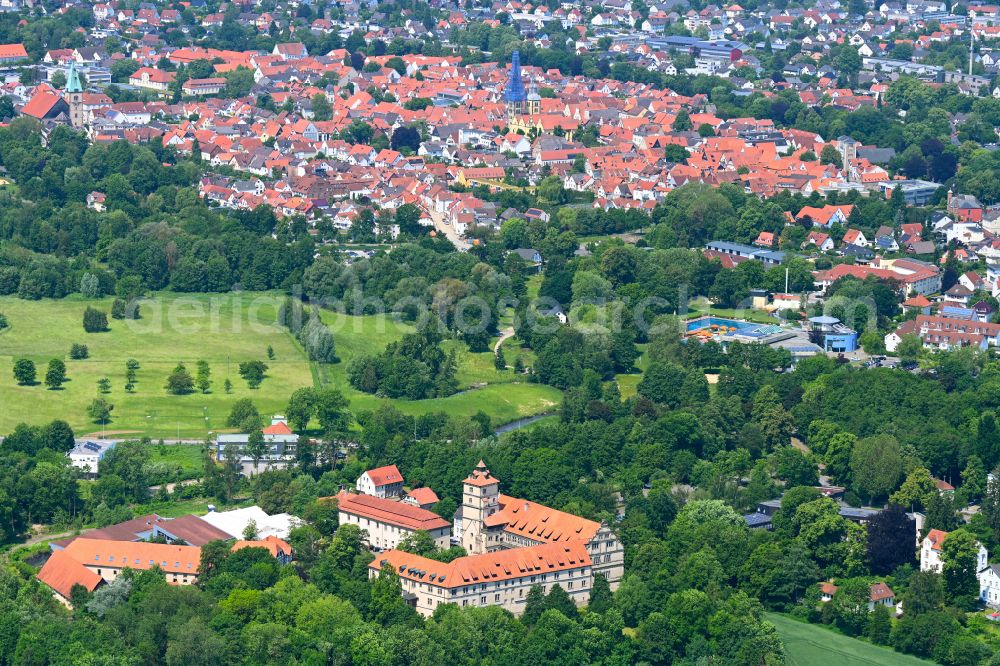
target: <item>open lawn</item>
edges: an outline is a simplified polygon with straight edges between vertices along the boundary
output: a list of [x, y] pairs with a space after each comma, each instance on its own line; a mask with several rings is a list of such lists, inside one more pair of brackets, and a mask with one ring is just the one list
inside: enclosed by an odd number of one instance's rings
[[785, 646], [787, 662], [790, 666], [815, 666], [832, 663], [842, 666], [882, 666], [886, 665], [903, 666], [929, 666], [933, 663], [836, 633], [824, 627], [804, 623], [784, 615], [768, 613], [765, 618], [774, 624]]
[[[0, 309], [10, 321], [10, 328], [0, 332], [0, 428], [0, 432], [9, 432], [18, 422], [43, 423], [56, 418], [66, 419], [79, 434], [102, 432], [102, 428], [87, 416], [87, 407], [98, 394], [97, 381], [104, 376], [112, 381], [111, 393], [104, 397], [114, 405], [111, 421], [103, 429], [124, 436], [203, 438], [209, 432], [226, 428], [225, 420], [235, 400], [250, 396], [263, 414], [282, 412], [293, 389], [314, 384], [309, 363], [293, 338], [274, 322], [281, 295], [252, 293], [201, 295], [158, 293], [141, 304], [141, 320], [109, 320], [110, 332], [84, 333], [81, 317], [88, 304], [110, 313], [111, 299], [91, 301], [77, 297], [60, 300], [27, 301], [8, 297], [0, 298]], [[42, 383], [32, 386], [17, 386], [11, 372], [13, 360], [23, 357], [35, 360], [39, 382], [43, 381], [48, 360], [61, 357], [66, 363], [69, 380], [60, 391], [49, 391]], [[209, 394], [170, 395], [164, 388], [167, 377], [178, 362], [184, 362], [193, 376], [200, 358], [210, 363], [213, 385]], [[240, 361], [261, 360], [270, 366], [261, 388], [251, 391], [237, 371]], [[125, 392], [125, 361], [132, 357], [140, 362], [134, 394]], [[90, 356], [85, 360], [70, 360], [68, 354], [72, 343], [87, 344]], [[222, 390], [227, 377], [233, 384], [232, 394]], [[267, 346], [274, 348], [275, 359], [267, 359]]]
[[721, 308], [713, 306], [705, 297], [688, 302], [688, 308], [689, 312], [687, 318], [690, 319], [706, 315], [725, 318], [745, 320], [758, 323], [776, 324], [779, 320], [762, 311], [746, 308], [735, 309], [731, 308]]
[[[347, 368], [353, 357], [382, 351], [387, 343], [400, 338], [413, 327], [384, 316], [354, 317], [324, 310], [323, 319], [333, 331], [341, 363], [329, 366], [311, 364], [294, 338], [274, 321], [282, 295], [253, 293], [205, 295], [160, 293], [142, 303], [140, 320], [110, 320], [110, 332], [84, 333], [81, 319], [88, 304], [110, 313], [111, 299], [89, 301], [78, 297], [59, 300], [28, 301], [7, 297], [0, 298], [0, 309], [11, 323], [0, 336], [0, 433], [9, 432], [19, 421], [40, 424], [58, 418], [67, 420], [77, 433], [107, 436], [200, 439], [226, 428], [226, 419], [234, 401], [249, 396], [264, 415], [284, 412], [289, 395], [299, 387], [332, 384], [346, 393], [354, 412], [376, 408], [382, 399], [353, 390], [347, 383]], [[444, 348], [457, 350], [459, 384], [468, 391], [446, 398], [420, 401], [394, 400], [402, 411], [413, 414], [437, 411], [469, 416], [481, 410], [500, 423], [551, 410], [561, 403], [561, 393], [551, 387], [519, 381], [512, 371], [497, 372], [491, 352], [471, 353], [464, 344], [447, 341]], [[210, 362], [213, 385], [209, 394], [170, 395], [165, 389], [166, 379], [178, 362], [184, 362], [193, 376], [200, 359]], [[105, 376], [111, 381], [111, 392], [103, 397], [114, 405], [110, 423], [94, 423], [87, 414], [88, 405], [99, 395], [97, 381]], [[261, 360], [270, 366], [261, 388], [251, 390], [237, 372], [240, 361]], [[49, 359], [64, 359], [69, 380], [60, 390], [48, 390], [42, 383]], [[38, 384], [18, 387], [11, 372], [15, 360], [24, 357], [36, 362]], [[125, 392], [125, 361], [133, 357], [140, 363], [134, 394]], [[69, 360], [69, 349], [74, 342], [88, 345], [89, 359]], [[222, 387], [227, 377], [234, 385], [228, 395]], [[267, 346], [273, 347], [275, 359], [267, 359]]]
[[[551, 411], [561, 405], [561, 391], [549, 386], [524, 382], [510, 370], [499, 372], [494, 368], [492, 352], [471, 353], [464, 344], [446, 340], [443, 345], [446, 350], [455, 349], [458, 366], [457, 376], [462, 392], [448, 397], [416, 401], [396, 399], [390, 402], [407, 415], [441, 411], [457, 416], [470, 416], [481, 410], [488, 414], [497, 425], [535, 414]], [[352, 389], [347, 380], [347, 369], [353, 359], [360, 355], [380, 352], [389, 343], [412, 331], [413, 327], [387, 316], [369, 316], [359, 317], [324, 310], [322, 319], [334, 333], [340, 364], [319, 367], [319, 382], [339, 388], [350, 401], [350, 409], [355, 412], [375, 409], [388, 400]], [[513, 362], [513, 356], [508, 353], [508, 362]]]

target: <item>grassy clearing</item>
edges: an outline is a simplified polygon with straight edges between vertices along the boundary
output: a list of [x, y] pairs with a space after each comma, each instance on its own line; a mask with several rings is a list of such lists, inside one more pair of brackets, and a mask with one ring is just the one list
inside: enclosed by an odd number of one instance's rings
[[881, 666], [886, 665], [911, 666], [928, 666], [933, 663], [836, 633], [826, 628], [801, 622], [784, 615], [768, 613], [765, 618], [774, 624], [785, 646], [787, 662], [790, 666], [812, 666], [829, 663], [835, 663], [839, 666]]
[[185, 474], [185, 478], [193, 478], [199, 476], [203, 470], [202, 445], [182, 444], [180, 445], [166, 445], [161, 448], [154, 445], [150, 450], [150, 464], [178, 465]]
[[[0, 431], [9, 432], [20, 421], [38, 424], [58, 418], [67, 420], [78, 434], [136, 437], [200, 439], [226, 428], [225, 422], [234, 401], [249, 396], [264, 415], [283, 412], [294, 389], [316, 385], [333, 385], [344, 391], [354, 412], [376, 408], [382, 399], [353, 390], [347, 383], [347, 368], [353, 357], [381, 352], [388, 343], [399, 339], [414, 327], [385, 316], [354, 317], [325, 311], [322, 318], [333, 330], [341, 362], [327, 367], [309, 363], [295, 338], [275, 323], [277, 308], [284, 298], [278, 294], [188, 295], [160, 293], [142, 304], [140, 321], [110, 320], [110, 332], [87, 334], [82, 327], [83, 312], [88, 305], [110, 312], [111, 299], [92, 301], [76, 298], [32, 302], [8, 297], [0, 298], [0, 308], [12, 325], [0, 334]], [[470, 415], [482, 410], [499, 423], [550, 410], [561, 402], [561, 392], [548, 386], [520, 383], [512, 371], [497, 372], [491, 352], [471, 353], [464, 344], [448, 341], [444, 347], [457, 350], [459, 384], [465, 389], [486, 385], [448, 398], [419, 401], [394, 400], [403, 412], [417, 414], [441, 410], [453, 415]], [[23, 357], [34, 360], [41, 381], [50, 358], [64, 359], [69, 380], [59, 391], [48, 391], [44, 385], [16, 386], [11, 370], [15, 359]], [[164, 388], [167, 376], [178, 362], [184, 362], [193, 376], [199, 359], [209, 361], [214, 384], [209, 394], [170, 395]], [[86, 412], [91, 401], [98, 396], [97, 380], [107, 376], [113, 387], [105, 398], [114, 405], [111, 421], [104, 425], [92, 422]], [[240, 361], [262, 360], [270, 366], [261, 388], [251, 391], [237, 372]], [[134, 394], [125, 392], [125, 361], [133, 357], [141, 363]], [[185, 468], [197, 462], [185, 448], [169, 451], [170, 461]], [[91, 356], [85, 360], [70, 360], [67, 355], [73, 343], [87, 344]], [[227, 376], [234, 387], [228, 395], [222, 388]], [[275, 359], [267, 359], [267, 346], [273, 347]]]
[[[275, 323], [276, 310], [282, 299], [278, 295], [253, 293], [206, 295], [160, 293], [143, 303], [139, 321], [110, 320], [111, 332], [86, 334], [82, 327], [83, 312], [88, 305], [110, 312], [111, 299], [92, 301], [76, 298], [32, 302], [13, 298], [0, 298], [0, 311], [6, 314], [12, 326], [0, 334], [0, 433], [8, 431], [19, 422], [41, 423], [57, 418], [66, 419], [78, 433], [101, 433], [102, 425], [91, 422], [85, 410], [98, 394], [97, 381], [104, 376], [112, 381], [111, 393], [104, 397], [114, 405], [111, 422], [104, 426], [104, 432], [130, 436], [201, 438], [223, 428], [232, 404], [240, 398], [251, 397], [263, 413], [283, 411], [288, 395], [298, 387], [313, 385], [309, 363], [293, 338]], [[31, 387], [17, 386], [11, 372], [13, 361], [21, 356], [35, 360], [40, 382], [51, 357], [65, 360], [70, 381], [59, 391], [48, 391], [42, 383]], [[174, 396], [164, 390], [167, 376], [178, 362], [184, 362], [193, 376], [198, 359], [210, 362], [213, 384], [211, 392]], [[251, 391], [237, 372], [240, 361], [263, 360], [270, 366], [261, 388]], [[133, 357], [141, 363], [134, 394], [125, 392], [125, 360]], [[67, 356], [72, 343], [87, 344], [91, 356], [86, 360], [70, 360]], [[233, 385], [232, 394], [224, 393], [223, 384], [228, 377]], [[266, 352], [268, 345], [274, 348], [275, 359], [269, 361]]]
[[[557, 408], [562, 398], [561, 392], [553, 387], [523, 382], [511, 371], [500, 372], [495, 369], [492, 352], [473, 353], [463, 344], [448, 340], [443, 345], [446, 350], [455, 349], [458, 366], [457, 378], [463, 391], [449, 397], [415, 401], [395, 399], [390, 402], [403, 412], [416, 415], [440, 411], [456, 416], [470, 416], [480, 411], [489, 415], [497, 425]], [[375, 409], [388, 400], [352, 389], [347, 380], [347, 369], [353, 359], [360, 355], [378, 353], [389, 343], [397, 340], [414, 329], [410, 324], [398, 322], [387, 316], [371, 316], [359, 317], [324, 310], [322, 319], [334, 332], [340, 364], [320, 367], [319, 379], [322, 384], [338, 387], [350, 401], [350, 409], [356, 413]]]
[[689, 314], [686, 318], [691, 319], [706, 315], [725, 318], [745, 320], [758, 323], [776, 324], [779, 320], [764, 312], [748, 308], [744, 309], [722, 308], [715, 307], [706, 298], [699, 298], [688, 303]]

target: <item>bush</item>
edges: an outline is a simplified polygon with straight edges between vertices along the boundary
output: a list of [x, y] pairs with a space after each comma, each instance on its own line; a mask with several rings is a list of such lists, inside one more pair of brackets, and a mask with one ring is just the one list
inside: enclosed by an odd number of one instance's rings
[[107, 315], [102, 311], [88, 306], [85, 311], [83, 317], [83, 326], [85, 331], [89, 333], [104, 332], [108, 330], [108, 324]]
[[124, 300], [119, 298], [117, 298], [112, 302], [111, 315], [113, 319], [125, 319], [126, 304]]
[[69, 357], [74, 360], [79, 360], [89, 358], [89, 350], [87, 345], [74, 343], [71, 347], [69, 354]]
[[9, 323], [7, 317], [0, 311], [0, 330], [2, 330], [9, 327]]

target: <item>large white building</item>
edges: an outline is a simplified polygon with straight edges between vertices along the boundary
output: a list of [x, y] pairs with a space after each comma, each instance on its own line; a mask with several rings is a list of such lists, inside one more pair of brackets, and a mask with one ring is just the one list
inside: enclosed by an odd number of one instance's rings
[[463, 606], [501, 606], [517, 615], [523, 613], [528, 592], [533, 585], [541, 585], [546, 593], [554, 585], [559, 584], [579, 606], [587, 603], [596, 575], [601, 574], [615, 590], [623, 574], [624, 552], [621, 542], [608, 526], [529, 501], [501, 495], [498, 481], [481, 461], [463, 483], [463, 503], [456, 517], [456, 535], [469, 555], [444, 563], [397, 550], [381, 553], [369, 566], [370, 576], [377, 576], [383, 566], [389, 566], [400, 578], [404, 596], [422, 615], [429, 616], [441, 603], [453, 603]]
[[469, 554], [478, 554], [503, 549], [527, 547], [550, 543], [583, 542], [592, 560], [594, 572], [602, 574], [615, 589], [623, 574], [624, 562], [624, 549], [620, 541], [607, 525], [548, 507], [538, 503], [504, 495], [499, 492], [499, 480], [490, 473], [484, 462], [480, 461], [476, 468], [463, 482], [463, 501], [460, 518], [456, 518], [456, 532], [460, 534], [462, 545]]
[[367, 533], [366, 541], [372, 549], [387, 550], [396, 548], [401, 541], [417, 531], [425, 531], [429, 534], [438, 548], [446, 549], [450, 546], [451, 524], [447, 521], [431, 511], [399, 501], [360, 494], [342, 492], [337, 495], [339, 523], [356, 525]]
[[458, 558], [448, 564], [395, 549], [378, 555], [369, 566], [370, 576], [377, 576], [383, 566], [390, 566], [400, 579], [404, 596], [423, 616], [430, 616], [439, 604], [452, 603], [462, 606], [501, 606], [518, 616], [523, 612], [531, 586], [538, 584], [547, 592], [556, 584], [560, 585], [577, 605], [586, 605], [593, 583], [593, 566], [585, 545], [578, 541], [546, 544], [524, 548], [501, 550]]

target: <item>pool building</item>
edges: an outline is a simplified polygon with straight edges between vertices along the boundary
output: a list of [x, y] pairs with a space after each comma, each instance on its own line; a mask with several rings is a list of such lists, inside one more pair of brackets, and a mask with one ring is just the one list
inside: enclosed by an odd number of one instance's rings
[[825, 351], [836, 353], [848, 353], [857, 350], [857, 332], [843, 324], [837, 318], [830, 316], [816, 316], [809, 319], [810, 338], [817, 344], [822, 346]]

